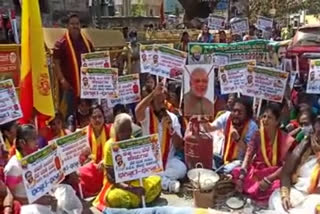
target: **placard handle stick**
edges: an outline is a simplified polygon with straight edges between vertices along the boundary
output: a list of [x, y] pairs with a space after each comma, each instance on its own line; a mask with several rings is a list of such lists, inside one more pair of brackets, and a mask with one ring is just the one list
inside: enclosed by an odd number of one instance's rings
[[101, 96], [99, 96], [98, 101], [98, 105], [101, 105]]
[[5, 142], [3, 136], [3, 134], [0, 130], [0, 142], [1, 140], [0, 144], [5, 145]]
[[260, 114], [262, 106], [262, 101], [264, 100], [260, 99], [259, 102], [257, 113], [257, 119], [260, 115]]
[[156, 82], [158, 85], [159, 81], [159, 76], [157, 74], [156, 78]]
[[256, 107], [256, 100], [257, 102], [256, 97], [254, 97], [253, 102], [253, 111], [255, 116], [257, 111], [255, 110], [257, 110]]
[[299, 65], [300, 67], [299, 62], [299, 57], [300, 56], [296, 55], [296, 71], [298, 74], [299, 79], [300, 77], [300, 68]]
[[84, 199], [82, 187], [82, 186], [79, 182], [78, 186], [79, 188], [80, 198], [83, 199]]
[[[140, 197], [142, 198], [142, 205], [144, 209], [146, 207], [145, 196]], [[143, 187], [143, 183], [142, 178], [139, 179], [140, 185], [142, 187]]]

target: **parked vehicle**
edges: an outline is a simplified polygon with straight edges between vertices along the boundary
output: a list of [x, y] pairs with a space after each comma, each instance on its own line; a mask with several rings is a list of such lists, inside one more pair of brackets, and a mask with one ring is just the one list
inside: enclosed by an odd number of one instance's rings
[[296, 33], [288, 47], [286, 55], [286, 58], [288, 58], [292, 59], [293, 65], [293, 67], [299, 70], [300, 74], [303, 74], [300, 76], [305, 76], [308, 74], [309, 68], [309, 60], [320, 54], [320, 25], [307, 25], [298, 29]]

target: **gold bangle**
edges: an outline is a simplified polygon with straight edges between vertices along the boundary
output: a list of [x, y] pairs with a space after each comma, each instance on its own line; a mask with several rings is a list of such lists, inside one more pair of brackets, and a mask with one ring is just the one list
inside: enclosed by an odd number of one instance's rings
[[284, 198], [289, 196], [289, 188], [285, 186], [282, 186], [280, 190], [281, 199], [282, 198]]

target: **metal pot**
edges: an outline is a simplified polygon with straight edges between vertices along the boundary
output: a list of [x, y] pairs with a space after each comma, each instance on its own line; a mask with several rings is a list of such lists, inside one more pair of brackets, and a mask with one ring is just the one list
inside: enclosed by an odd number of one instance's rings
[[211, 170], [207, 169], [200, 168], [196, 168], [191, 170], [187, 173], [187, 175], [193, 186], [201, 191], [209, 191], [213, 189], [215, 185], [219, 180], [219, 175], [215, 172]]

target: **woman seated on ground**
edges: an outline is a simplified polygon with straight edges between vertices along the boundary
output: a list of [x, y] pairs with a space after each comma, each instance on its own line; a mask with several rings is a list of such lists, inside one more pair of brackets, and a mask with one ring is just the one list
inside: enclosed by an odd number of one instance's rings
[[110, 137], [111, 133], [111, 124], [105, 124], [104, 112], [100, 105], [93, 105], [90, 109], [90, 123], [87, 130], [88, 139], [91, 150], [91, 156], [90, 154], [87, 160], [87, 164], [81, 167], [79, 171], [80, 173], [80, 184], [81, 184], [84, 197], [91, 197], [97, 195], [101, 189], [103, 185], [103, 160], [104, 156], [103, 149], [105, 144]]
[[55, 114], [55, 118], [49, 123], [50, 129], [49, 139], [48, 140], [56, 139], [62, 137], [63, 137], [71, 133], [69, 130], [64, 128], [63, 115], [59, 112]]
[[[22, 169], [21, 162], [22, 158], [31, 154], [38, 150], [36, 129], [31, 125], [24, 125], [19, 127], [17, 131], [16, 148], [16, 153], [9, 161], [5, 168], [5, 181], [12, 193], [14, 198], [22, 204], [21, 210], [21, 214], [30, 213], [45, 213], [52, 214], [51, 207], [55, 207], [57, 204], [57, 199], [59, 205], [66, 204], [65, 202], [59, 201], [60, 199], [52, 196], [48, 194], [42, 197], [30, 205], [28, 201], [25, 187], [23, 183], [22, 174]], [[62, 187], [64, 192], [68, 194], [70, 201], [77, 200], [78, 203], [68, 204], [70, 209], [68, 211], [78, 208], [82, 210], [82, 206], [79, 200], [76, 196], [74, 191], [71, 186], [67, 185], [59, 184], [58, 187], [60, 192]], [[64, 209], [67, 207], [58, 207]]]
[[114, 167], [114, 163], [112, 159], [112, 143], [119, 141], [127, 140], [131, 138], [132, 128], [132, 119], [128, 114], [122, 113], [117, 115], [114, 122], [115, 136], [108, 141], [104, 149], [105, 151], [104, 165], [106, 170], [106, 175], [105, 179], [104, 186], [100, 193], [93, 203], [99, 210], [104, 210], [105, 207], [126, 208], [137, 208], [141, 203], [141, 196], [145, 196], [146, 203], [150, 203], [156, 199], [160, 195], [161, 191], [161, 178], [158, 176], [151, 176], [143, 179], [143, 187], [141, 187], [138, 180], [128, 182], [120, 183], [115, 183]]
[[279, 105], [271, 103], [266, 108], [262, 116], [260, 126], [260, 130], [254, 135], [249, 144], [246, 153], [245, 158], [242, 164], [242, 167], [234, 169], [232, 173], [238, 191], [242, 192], [252, 199], [256, 201], [258, 205], [264, 206], [267, 204], [269, 197], [274, 190], [280, 186], [280, 175], [283, 163], [288, 152], [293, 145], [294, 139], [280, 130], [279, 125], [280, 112], [281, 110]]
[[269, 202], [269, 208], [277, 211], [277, 213], [294, 213], [298, 214], [305, 213], [314, 213], [316, 205], [320, 203], [320, 117], [317, 117], [313, 127], [314, 131], [310, 136], [306, 138], [299, 144], [288, 158], [285, 164], [281, 177], [281, 188], [276, 190], [271, 196]]
[[302, 111], [298, 114], [297, 119], [297, 121], [299, 125], [298, 127], [289, 133], [290, 136], [295, 137], [297, 143], [299, 143], [306, 137], [311, 133], [312, 129], [312, 121], [314, 116], [310, 108], [306, 110]]
[[0, 126], [0, 129], [2, 133], [4, 142], [4, 151], [8, 152], [9, 158], [15, 154], [15, 141], [16, 137], [17, 127], [18, 126], [16, 121], [11, 121]]

